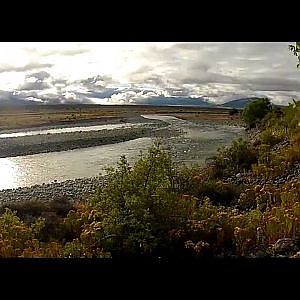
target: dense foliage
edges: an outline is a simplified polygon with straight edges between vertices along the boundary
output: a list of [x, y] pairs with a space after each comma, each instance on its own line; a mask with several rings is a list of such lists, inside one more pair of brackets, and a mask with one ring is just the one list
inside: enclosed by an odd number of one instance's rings
[[134, 256], [161, 257], [203, 257], [220, 255], [259, 256], [267, 256], [282, 255], [299, 257], [300, 217], [300, 101], [282, 109], [273, 109], [262, 118], [259, 129], [254, 131], [255, 136], [250, 133], [248, 138], [234, 141], [230, 147], [221, 150], [211, 163], [202, 168], [198, 167], [186, 167], [174, 164], [170, 155], [157, 143], [152, 146], [145, 155], [141, 156], [131, 167], [123, 156], [116, 167], [108, 170], [107, 183], [91, 198], [71, 205], [63, 202], [43, 204], [32, 201], [25, 204], [11, 205], [0, 215], [0, 257], [105, 257], [109, 258]]
[[243, 110], [241, 114], [242, 119], [250, 128], [255, 126], [258, 122], [262, 120], [267, 113], [271, 111], [272, 107], [269, 99], [265, 98], [261, 98], [249, 103]]

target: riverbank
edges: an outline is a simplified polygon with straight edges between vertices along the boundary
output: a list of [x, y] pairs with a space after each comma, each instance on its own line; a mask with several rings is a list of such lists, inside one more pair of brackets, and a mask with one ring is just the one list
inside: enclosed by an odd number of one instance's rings
[[[160, 138], [163, 148], [168, 150], [176, 163], [190, 165], [198, 164], [203, 165], [208, 158], [216, 154], [218, 148], [229, 144], [243, 132], [242, 128], [233, 126], [223, 125], [219, 123], [204, 121], [200, 123], [192, 121], [184, 121], [173, 117], [154, 115], [160, 119], [143, 119], [148, 122], [127, 128], [123, 128], [95, 131], [42, 134], [0, 139], [1, 142], [9, 140], [14, 141], [17, 145], [11, 144], [9, 150], [11, 149], [15, 152], [29, 154], [39, 152], [39, 154], [0, 158], [0, 168], [5, 179], [0, 184], [0, 189], [9, 189], [52, 182], [56, 179], [60, 182], [77, 178], [87, 178], [106, 174], [106, 167], [114, 167], [122, 155], [125, 155], [131, 164], [137, 157], [149, 147], [155, 138]], [[74, 151], [60, 151], [69, 148], [74, 147]], [[137, 136], [144, 136], [140, 138], [133, 138]], [[130, 139], [123, 142], [124, 138]], [[97, 146], [93, 143], [102, 144]], [[6, 152], [2, 151], [3, 157]], [[21, 140], [27, 142], [22, 144]], [[120, 140], [121, 142], [111, 143]], [[129, 125], [130, 123], [123, 123]]]
[[65, 122], [57, 122], [50, 124], [45, 125], [41, 124], [38, 126], [29, 126], [18, 128], [4, 129], [0, 130], [0, 134], [6, 134], [23, 132], [28, 131], [39, 131], [53, 129], [70, 128], [79, 126], [82, 127], [94, 126], [103, 125], [111, 125], [129, 123], [135, 124], [138, 123], [144, 123], [146, 124], [151, 123], [155, 123], [155, 121], [147, 119], [137, 115], [138, 116], [118, 117], [106, 117], [95, 119], [85, 120], [76, 120]]
[[32, 105], [24, 107], [1, 107], [0, 116], [0, 130], [5, 130], [31, 128], [45, 126], [67, 125], [68, 126], [80, 123], [80, 122], [85, 123], [97, 122], [98, 124], [102, 122], [118, 122], [119, 120], [138, 117], [143, 114], [172, 114], [176, 113], [193, 114], [197, 114], [198, 118], [211, 118], [215, 119], [219, 114], [222, 119], [226, 118], [230, 119], [229, 113], [231, 109], [221, 108], [198, 107], [164, 106], [136, 105], [61, 105]]
[[[162, 118], [169, 121], [170, 127], [180, 129], [186, 133], [151, 147], [147, 153], [132, 164], [119, 163], [119, 169], [112, 168], [102, 189], [98, 189], [104, 182], [78, 184], [75, 180], [65, 185], [52, 182], [48, 187], [47, 195], [43, 202], [38, 199], [45, 189], [41, 186], [29, 188], [25, 190], [4, 191], [5, 198], [9, 193], [10, 199], [2, 205], [3, 245], [0, 255], [7, 257], [112, 257], [112, 259], [123, 257], [195, 257], [210, 258], [243, 257], [247, 258], [266, 257], [300, 257], [300, 179], [300, 151], [299, 110], [290, 107], [283, 110], [281, 118], [274, 114], [261, 121], [255, 129], [246, 132], [249, 138], [235, 140], [216, 155], [211, 162], [202, 167], [182, 168], [175, 163], [176, 159], [172, 152], [166, 155], [163, 146], [169, 142], [174, 146], [177, 153], [186, 153], [191, 147], [191, 143], [199, 141], [199, 149], [195, 150], [195, 154], [202, 150], [207, 153], [209, 144], [238, 138], [239, 127], [228, 130], [227, 126], [221, 125], [194, 126], [194, 122], [180, 120], [173, 117]], [[70, 162], [78, 167], [83, 156], [79, 156]], [[94, 197], [88, 202], [83, 201], [94, 193]], [[88, 166], [92, 169], [96, 168], [96, 161]], [[6, 223], [8, 219], [11, 223], [8, 231]], [[122, 144], [119, 154], [125, 152]], [[100, 164], [107, 164], [107, 157]], [[80, 191], [71, 191], [78, 186]], [[5, 205], [12, 210], [4, 210]], [[202, 148], [201, 141], [207, 145]], [[114, 144], [110, 150], [115, 151]]]
[[5, 138], [1, 139], [0, 148], [0, 157], [10, 157], [58, 151], [63, 151], [97, 146], [118, 143], [144, 137], [151, 137], [156, 138], [161, 137], [166, 138], [180, 133], [175, 130], [167, 129], [164, 122], [152, 122], [151, 125], [146, 122], [137, 127], [125, 128], [117, 128], [109, 130], [107, 129], [96, 131], [84, 131], [61, 133], [47, 134], [43, 134]]
[[[76, 132], [26, 136], [1, 139], [0, 152], [1, 157], [67, 150], [116, 143], [141, 137], [162, 138], [162, 144], [171, 152], [175, 162], [187, 161], [189, 165], [194, 162], [204, 163], [205, 158], [208, 154], [213, 155], [215, 148], [228, 143], [236, 133], [235, 124], [233, 124], [231, 131], [228, 131], [224, 141], [221, 129], [220, 136], [216, 136], [216, 132], [226, 124], [224, 128], [228, 126], [227, 122], [199, 121], [182, 122], [181, 120], [172, 125], [160, 120], [148, 119], [141, 117], [137, 118], [126, 119], [126, 122], [139, 123], [142, 119], [144, 123], [141, 127], [121, 128], [109, 130]], [[0, 203], [7, 204], [15, 202], [19, 203], [29, 201], [33, 199], [43, 202], [58, 199], [71, 200], [76, 199], [81, 200], [86, 198], [94, 193], [100, 181], [94, 177], [85, 179], [63, 180], [59, 177], [54, 177], [54, 179], [59, 179], [59, 183], [49, 183], [45, 184], [13, 189], [0, 190]], [[207, 132], [203, 133], [204, 127]], [[91, 123], [86, 123], [87, 127]], [[198, 137], [199, 133], [202, 138]]]
[[11, 204], [16, 204], [25, 203], [31, 201], [36, 201], [43, 202], [47, 203], [51, 201], [68, 201], [73, 202], [85, 200], [96, 192], [99, 187], [105, 183], [105, 176], [97, 176], [99, 177], [86, 178], [82, 178], [60, 182], [53, 182], [48, 184], [36, 185], [29, 187], [25, 187], [21, 188], [13, 189], [0, 190], [0, 207], [8, 206]]

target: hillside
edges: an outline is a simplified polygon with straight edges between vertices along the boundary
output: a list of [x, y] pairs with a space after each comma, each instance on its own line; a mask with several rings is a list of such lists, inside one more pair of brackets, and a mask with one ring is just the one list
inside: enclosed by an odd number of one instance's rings
[[244, 98], [232, 100], [224, 103], [219, 106], [225, 107], [232, 108], [242, 109], [243, 108], [248, 104], [258, 98], [256, 97], [252, 97], [248, 98]]
[[151, 97], [153, 98], [145, 99], [141, 104], [157, 106], [190, 106], [209, 107], [218, 107], [214, 104], [209, 102], [203, 98], [199, 98], [179, 97]]

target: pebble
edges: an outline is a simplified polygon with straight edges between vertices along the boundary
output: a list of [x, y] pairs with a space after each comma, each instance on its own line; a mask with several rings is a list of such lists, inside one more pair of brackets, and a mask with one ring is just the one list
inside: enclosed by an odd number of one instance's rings
[[[164, 123], [157, 123], [150, 126], [145, 125], [138, 127], [124, 128], [120, 128], [109, 130], [106, 129], [97, 131], [73, 132], [63, 133], [57, 133], [49, 135], [42, 134], [38, 135], [27, 136], [11, 137], [3, 139], [0, 144], [0, 157], [8, 157], [41, 153], [44, 153], [56, 151], [73, 150], [73, 149], [90, 147], [108, 144], [121, 142], [143, 137], [165, 137], [173, 134], [178, 134], [164, 128], [163, 129]], [[157, 129], [154, 132], [153, 127]]]
[[8, 203], [19, 202], [17, 203], [28, 201], [34, 198], [38, 200], [47, 202], [52, 199], [64, 199], [72, 201], [80, 200], [84, 200], [91, 196], [96, 192], [98, 188], [104, 184], [106, 180], [106, 176], [100, 176], [98, 177], [86, 178], [63, 181], [64, 182], [55, 182], [47, 184], [36, 185], [29, 187], [1, 190], [0, 193], [0, 207]]

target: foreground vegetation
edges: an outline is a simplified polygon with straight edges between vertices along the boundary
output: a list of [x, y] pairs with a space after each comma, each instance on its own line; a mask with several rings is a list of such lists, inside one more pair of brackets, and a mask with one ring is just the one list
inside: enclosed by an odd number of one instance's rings
[[157, 142], [131, 167], [123, 156], [116, 167], [109, 170], [107, 182], [94, 196], [86, 201], [73, 204], [66, 202], [41, 203], [33, 201], [4, 208], [0, 217], [0, 257], [105, 257], [109, 258], [126, 257], [169, 257], [183, 258], [188, 257], [243, 256], [250, 257], [283, 255], [289, 257], [298, 257], [300, 232], [300, 179], [297, 174], [300, 164], [300, 101], [283, 109], [271, 108], [254, 121], [256, 129], [249, 129], [249, 138], [236, 140], [230, 147], [221, 149], [211, 163], [203, 168], [197, 167], [186, 167], [175, 164], [169, 154]]

